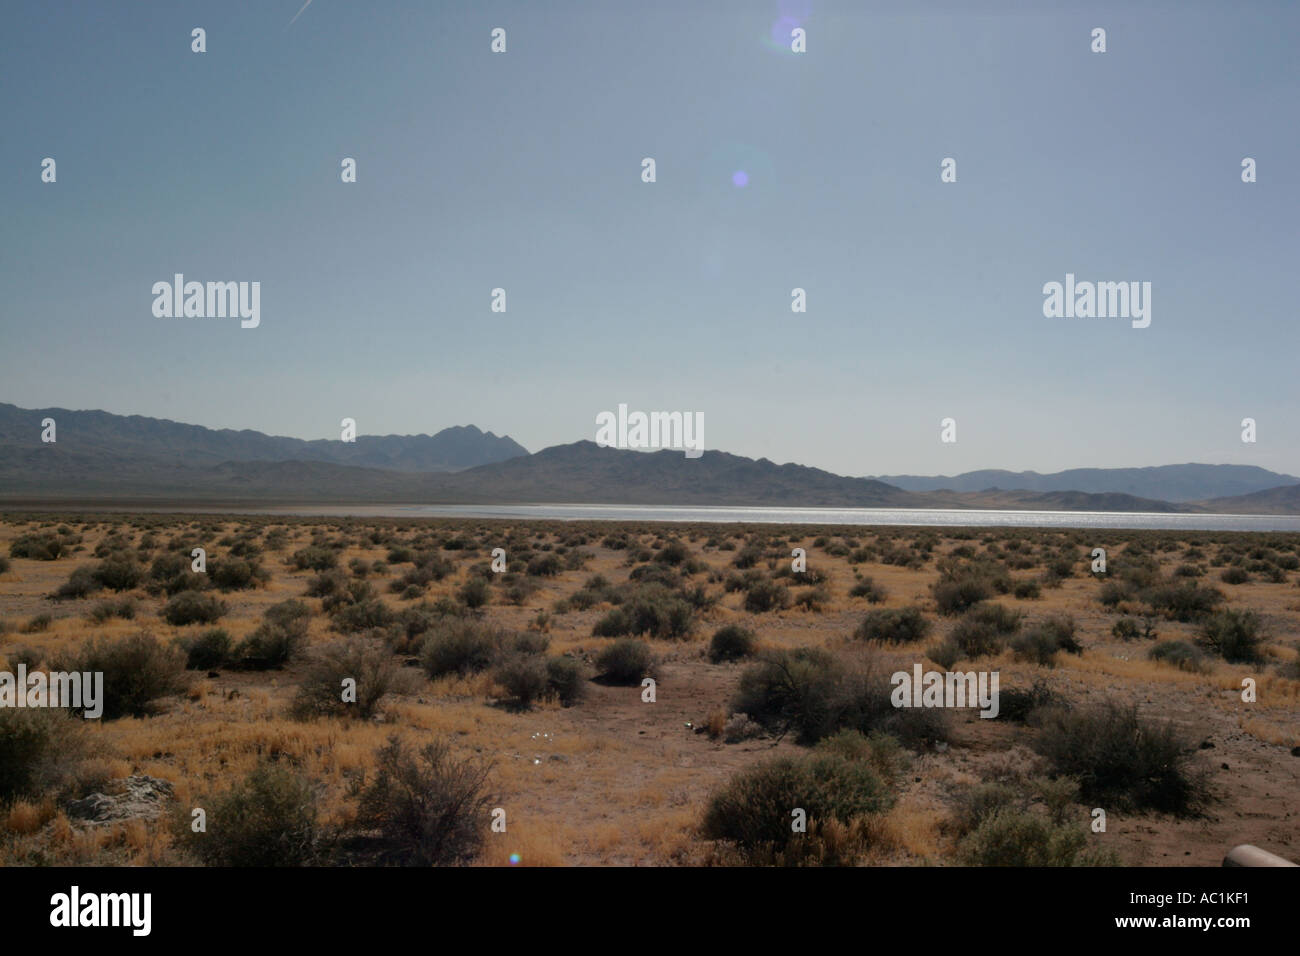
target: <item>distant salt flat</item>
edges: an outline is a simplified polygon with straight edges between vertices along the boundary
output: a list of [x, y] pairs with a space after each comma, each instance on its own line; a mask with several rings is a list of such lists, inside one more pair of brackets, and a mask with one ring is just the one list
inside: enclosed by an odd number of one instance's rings
[[[412, 517], [447, 518], [503, 518], [549, 520], [581, 520], [799, 524], [814, 525], [1069, 528], [1236, 531], [1300, 531], [1300, 516], [939, 509], [802, 508], [520, 504], [516, 505], [374, 505], [309, 506], [256, 509], [256, 513], [304, 516]], [[239, 509], [214, 509], [222, 513], [239, 513]]]

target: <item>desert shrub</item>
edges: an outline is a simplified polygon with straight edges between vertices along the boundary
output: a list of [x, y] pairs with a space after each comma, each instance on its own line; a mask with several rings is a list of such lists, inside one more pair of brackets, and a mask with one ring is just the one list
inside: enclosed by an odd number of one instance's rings
[[888, 598], [888, 592], [883, 586], [876, 584], [871, 577], [863, 577], [849, 591], [850, 596], [864, 598], [871, 604], [883, 603]]
[[723, 722], [720, 734], [726, 743], [730, 744], [752, 739], [762, 736], [764, 732], [762, 726], [744, 714], [733, 714]]
[[58, 536], [51, 534], [27, 534], [17, 537], [10, 545], [10, 557], [47, 561], [56, 560], [64, 548]]
[[623, 685], [640, 684], [645, 677], [654, 677], [655, 659], [650, 648], [644, 641], [626, 638], [617, 641], [602, 651], [597, 657], [595, 662], [600, 677], [611, 683]]
[[930, 631], [930, 623], [918, 607], [908, 607], [901, 609], [881, 609], [868, 612], [855, 632], [855, 637], [863, 640], [890, 643], [909, 643], [923, 639]]
[[946, 559], [939, 564], [940, 578], [931, 587], [939, 612], [945, 615], [960, 614], [995, 594], [1004, 594], [1010, 591], [1012, 585], [1010, 575], [1004, 567], [991, 561], [984, 560], [963, 562]]
[[831, 600], [831, 595], [827, 588], [820, 586], [816, 586], [810, 589], [802, 590], [794, 600], [794, 605], [815, 613], [820, 613]]
[[1066, 615], [1053, 615], [1012, 640], [1010, 646], [1018, 659], [1031, 661], [1046, 666], [1054, 665], [1057, 652], [1082, 654], [1082, 647], [1075, 636], [1075, 621]]
[[678, 540], [674, 540], [669, 543], [655, 555], [654, 560], [660, 563], [675, 566], [681, 565], [690, 558], [690, 551], [686, 544]]
[[287, 625], [299, 624], [305, 627], [312, 614], [311, 608], [303, 601], [295, 599], [289, 599], [270, 606], [263, 612], [263, 620], [268, 623]]
[[1144, 591], [1142, 597], [1152, 610], [1168, 618], [1182, 622], [1190, 622], [1205, 618], [1223, 599], [1223, 594], [1214, 588], [1202, 588], [1194, 582], [1187, 582], [1179, 585], [1169, 584], [1155, 586]]
[[558, 575], [563, 569], [561, 559], [553, 553], [535, 556], [527, 562], [526, 573], [531, 576], [539, 576], [552, 577]]
[[945, 638], [944, 640], [937, 642], [926, 649], [926, 656], [945, 670], [951, 670], [954, 666], [963, 656], [963, 650], [950, 638]]
[[1065, 702], [1043, 681], [1037, 681], [1028, 689], [1009, 687], [999, 689], [999, 709], [998, 718], [1012, 722], [1025, 723], [1033, 713], [1041, 708], [1065, 706]]
[[1253, 663], [1260, 661], [1262, 638], [1259, 615], [1253, 611], [1238, 611], [1229, 609], [1216, 612], [1209, 617], [1203, 626], [1200, 638], [1202, 645], [1225, 660], [1231, 662]]
[[474, 621], [458, 619], [443, 619], [432, 628], [421, 645], [420, 654], [421, 665], [431, 679], [454, 673], [463, 676], [487, 670], [496, 658], [502, 635]]
[[1112, 635], [1118, 639], [1125, 640], [1136, 640], [1141, 635], [1136, 621], [1131, 618], [1125, 617], [1116, 622], [1113, 626], [1111, 631]]
[[1062, 553], [1048, 558], [1046, 564], [1047, 572], [1059, 578], [1066, 578], [1072, 576], [1076, 561], [1076, 556], [1066, 553]]
[[185, 637], [180, 640], [179, 645], [186, 655], [186, 668], [192, 670], [210, 670], [222, 667], [228, 664], [232, 656], [233, 648], [232, 638], [226, 630], [214, 628], [203, 631], [199, 634]]
[[208, 575], [214, 585], [224, 591], [243, 590], [257, 587], [270, 577], [258, 562], [240, 558], [225, 558], [208, 563]]
[[162, 609], [161, 615], [170, 625], [181, 626], [197, 623], [208, 624], [215, 622], [226, 613], [226, 605], [214, 596], [194, 591], [182, 591], [169, 599]]
[[545, 695], [549, 689], [547, 661], [541, 656], [533, 654], [516, 653], [505, 656], [493, 669], [492, 678], [505, 689], [509, 698], [517, 707], [526, 708]]
[[809, 835], [792, 832], [792, 810], [803, 809], [810, 824], [834, 820], [842, 824], [888, 810], [894, 798], [887, 784], [868, 762], [850, 760], [832, 751], [795, 757], [775, 757], [738, 773], [710, 796], [701, 825], [704, 838], [729, 842], [744, 852], [782, 852], [793, 842]]
[[338, 561], [338, 553], [332, 549], [313, 545], [294, 552], [291, 558], [292, 565], [298, 570], [326, 571], [337, 567]]
[[796, 571], [792, 566], [784, 565], [772, 573], [775, 578], [787, 579], [791, 585], [799, 587], [823, 584], [829, 580], [828, 573], [816, 568], [806, 568], [801, 571]]
[[357, 819], [360, 825], [380, 833], [381, 859], [391, 864], [415, 866], [449, 865], [468, 862], [481, 848], [488, 826], [492, 799], [484, 792], [491, 766], [471, 758], [457, 759], [446, 741], [436, 740], [414, 752], [394, 736], [378, 753], [375, 779], [361, 794]]
[[1086, 828], [1055, 823], [1040, 813], [1000, 806], [986, 814], [976, 828], [967, 834], [958, 845], [958, 860], [966, 866], [1023, 867], [1114, 866], [1119, 862], [1112, 852], [1088, 847], [1089, 835]]
[[1131, 585], [1121, 581], [1109, 580], [1102, 584], [1098, 592], [1098, 600], [1104, 607], [1115, 608], [1122, 602], [1130, 600], [1134, 597], [1135, 592]]
[[593, 636], [611, 637], [647, 634], [656, 638], [674, 639], [688, 637], [692, 627], [694, 610], [690, 604], [660, 585], [649, 585], [636, 589], [629, 598], [602, 617], [593, 628]]
[[[309, 658], [291, 710], [293, 717], [300, 719], [334, 716], [368, 719], [374, 715], [381, 699], [391, 690], [396, 679], [397, 668], [382, 645], [372, 640], [354, 637], [335, 641], [315, 649]], [[354, 681], [349, 687], [353, 700], [344, 701], [344, 680]]]
[[550, 639], [548, 635], [534, 631], [526, 631], [511, 634], [502, 640], [502, 648], [504, 652], [528, 655], [542, 655], [549, 649]]
[[517, 606], [521, 606], [528, 601], [540, 587], [534, 578], [515, 576], [513, 580], [509, 581], [504, 590], [504, 599], [506, 603]]
[[280, 763], [265, 761], [228, 791], [202, 801], [207, 813], [207, 832], [193, 833], [189, 812], [183, 808], [174, 817], [172, 829], [174, 842], [207, 865], [225, 867], [290, 867], [308, 865], [317, 859], [320, 834], [317, 819], [316, 798], [311, 783]]
[[629, 580], [643, 585], [658, 584], [670, 590], [675, 589], [683, 580], [680, 571], [669, 566], [658, 564], [645, 564], [633, 568], [629, 574]]
[[980, 603], [969, 610], [954, 624], [948, 639], [966, 659], [999, 653], [1004, 648], [1007, 636], [1015, 633], [1020, 627], [1020, 615], [999, 604]]
[[[351, 621], [345, 620], [343, 627], [356, 627], [360, 621], [359, 629], [365, 629], [368, 615], [384, 613], [375, 609], [374, 604], [378, 599], [374, 588], [368, 581], [348, 578], [341, 571], [335, 570], [321, 575], [313, 579], [310, 585], [318, 585], [320, 590], [331, 588], [327, 593], [321, 593], [321, 609], [332, 617], [347, 609], [370, 602], [368, 607], [359, 612], [354, 612], [355, 618]], [[306, 596], [311, 596], [316, 587], [310, 586]], [[338, 587], [332, 587], [335, 581], [340, 582]]]
[[117, 591], [129, 590], [139, 585], [146, 575], [144, 569], [135, 559], [119, 552], [106, 558], [93, 571], [95, 580], [105, 588]]
[[763, 613], [786, 608], [790, 606], [791, 598], [790, 592], [785, 586], [771, 580], [764, 579], [753, 582], [746, 591], [744, 601], [744, 610], [754, 613]]
[[1220, 575], [1220, 580], [1229, 585], [1237, 585], [1247, 583], [1250, 579], [1250, 575], [1245, 568], [1238, 566], [1232, 566], [1223, 570]]
[[1077, 778], [1083, 799], [1126, 808], [1147, 809], [1183, 815], [1195, 812], [1208, 798], [1207, 777], [1191, 764], [1191, 750], [1169, 722], [1155, 723], [1139, 717], [1136, 705], [1111, 704], [1072, 710], [1049, 709], [1034, 747], [1049, 761], [1057, 774]]
[[396, 613], [379, 598], [369, 598], [343, 607], [333, 615], [331, 626], [334, 630], [346, 634], [352, 634], [377, 629], [386, 629], [396, 622]]
[[83, 566], [74, 569], [66, 582], [58, 587], [53, 595], [56, 600], [75, 599], [83, 598], [102, 589], [103, 585], [96, 576], [95, 569], [89, 566]]
[[957, 580], [949, 580], [937, 582], [931, 587], [939, 612], [946, 615], [959, 614], [990, 597], [992, 593], [991, 589], [984, 580], [976, 578], [965, 578]]
[[1027, 807], [1028, 802], [1020, 791], [1004, 780], [986, 780], [960, 790], [955, 796], [952, 820], [957, 832], [964, 835], [975, 829], [987, 818], [997, 811], [1008, 808], [1021, 810]]
[[52, 789], [61, 789], [75, 780], [80, 763], [86, 754], [83, 721], [59, 709], [2, 707], [0, 711], [0, 805], [19, 797], [40, 795]]
[[[407, 607], [398, 612], [392, 630], [395, 634], [396, 649], [402, 652], [408, 651], [417, 638], [422, 637], [440, 621], [449, 616], [460, 616], [454, 612], [449, 613], [447, 607], [434, 604], [422, 603], [417, 605]], [[461, 610], [452, 604], [455, 611]]]
[[134, 619], [136, 611], [136, 601], [129, 596], [115, 600], [106, 600], [98, 602], [91, 610], [88, 616], [92, 622], [102, 624], [115, 617], [126, 620]]
[[152, 712], [155, 700], [182, 692], [188, 687], [189, 679], [185, 672], [185, 658], [179, 649], [171, 645], [165, 645], [147, 631], [117, 639], [91, 639], [62, 660], [54, 670], [103, 673], [103, 718], [110, 719], [126, 716], [144, 716]]
[[752, 655], [756, 648], [756, 639], [753, 631], [738, 625], [727, 625], [718, 630], [711, 638], [709, 650], [709, 659], [714, 663], [737, 660]]
[[323, 572], [309, 579], [305, 595], [310, 597], [329, 598], [346, 594], [350, 582], [346, 574], [340, 569], [332, 569]]
[[202, 590], [207, 584], [205, 575], [193, 572], [190, 560], [180, 554], [168, 553], [157, 556], [151, 564], [145, 585], [150, 592], [155, 594], [162, 592], [170, 596], [188, 590]]
[[308, 623], [311, 613], [310, 608], [301, 601], [291, 599], [271, 606], [264, 612], [262, 624], [240, 643], [235, 655], [239, 666], [252, 670], [279, 668], [290, 662], [298, 653], [308, 636]]
[[1012, 639], [1010, 646], [1017, 660], [1032, 662], [1044, 666], [1054, 666], [1058, 649], [1050, 634], [1041, 629], [1035, 628]]
[[489, 602], [491, 590], [488, 582], [480, 577], [474, 577], [465, 582], [457, 592], [458, 599], [468, 608], [479, 608], [484, 606]]
[[732, 711], [745, 713], [765, 728], [783, 734], [793, 729], [804, 742], [810, 742], [825, 734], [828, 703], [842, 670], [828, 652], [817, 648], [771, 651], [742, 672]]
[[[7, 649], [4, 656], [7, 657], [11, 668], [17, 667], [20, 663], [25, 667], [29, 674], [38, 668], [45, 658], [42, 649], [26, 646], [15, 646]], [[4, 633], [1, 628], [0, 633]]]
[[573, 658], [560, 656], [548, 658], [546, 662], [546, 670], [548, 693], [556, 697], [563, 706], [571, 706], [579, 702], [585, 695], [587, 687], [586, 678], [581, 664]]
[[1038, 599], [1041, 595], [1041, 587], [1038, 581], [1032, 580], [1025, 580], [1016, 583], [1013, 590], [1014, 596], [1018, 599]]
[[2, 555], [0, 555], [0, 574], [7, 573], [11, 567], [11, 563], [9, 558]]
[[1148, 652], [1148, 658], [1154, 661], [1171, 665], [1186, 671], [1196, 673], [1205, 671], [1207, 668], [1203, 653], [1196, 645], [1184, 640], [1170, 640], [1155, 644]]
[[38, 633], [42, 633], [48, 630], [54, 620], [52, 615], [43, 611], [29, 619], [22, 629], [23, 633], [31, 634]]
[[855, 661], [851, 667], [819, 647], [766, 652], [743, 671], [730, 710], [746, 714], [770, 732], [779, 734], [794, 733], [800, 743], [813, 743], [841, 729], [855, 729], [865, 733], [880, 731], [893, 734], [909, 746], [917, 746], [942, 737], [948, 714], [935, 708], [896, 708], [891, 704], [889, 680], [873, 672], [870, 661]]
[[910, 760], [900, 741], [893, 735], [876, 731], [866, 735], [857, 730], [845, 729], [820, 740], [816, 745], [815, 752], [837, 754], [851, 761], [869, 763], [886, 782], [892, 779], [908, 768]]

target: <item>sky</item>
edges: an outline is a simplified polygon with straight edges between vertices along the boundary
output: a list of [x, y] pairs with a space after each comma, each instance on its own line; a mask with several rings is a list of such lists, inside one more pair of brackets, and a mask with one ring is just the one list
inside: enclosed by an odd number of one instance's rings
[[[1300, 72], [1294, 50], [1300, 5], [1287, 3], [707, 2], [384, 2], [265, 0], [251, 4], [144, 1], [120, 4], [8, 2], [0, 12], [0, 400], [26, 407], [91, 408], [307, 438], [338, 438], [344, 416], [363, 434], [419, 434], [470, 422], [532, 449], [596, 437], [596, 415], [619, 407], [703, 414], [705, 447], [856, 475], [1241, 462], [1300, 475], [1296, 308]], [[153, 285], [178, 273], [197, 281], [260, 281], [260, 320], [155, 317]], [[1044, 285], [1076, 280], [1151, 282], [1151, 322], [1044, 316]], [[1242, 183], [1242, 158], [1256, 160], [1257, 182]], [[341, 182], [343, 158], [356, 159], [356, 183]], [[956, 159], [956, 182], [941, 182], [941, 161]], [[792, 313], [792, 289], [805, 289], [807, 312]], [[941, 442], [942, 419], [956, 420], [956, 442]], [[193, 28], [206, 30], [206, 53], [191, 51]], [[1245, 417], [1256, 420], [1257, 442], [1240, 440]], [[790, 50], [793, 28], [805, 30], [806, 53]], [[56, 182], [42, 182], [43, 158], [56, 160]], [[506, 52], [491, 52], [493, 29], [505, 29]], [[1092, 52], [1095, 27], [1106, 29], [1106, 53]], [[506, 290], [506, 312], [491, 311], [494, 288]], [[655, 159], [656, 182], [642, 182], [643, 158]]]

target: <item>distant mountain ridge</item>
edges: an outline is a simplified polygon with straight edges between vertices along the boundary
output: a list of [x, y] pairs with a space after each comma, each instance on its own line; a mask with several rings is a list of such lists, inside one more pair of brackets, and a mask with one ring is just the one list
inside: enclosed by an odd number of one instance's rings
[[215, 429], [141, 416], [121, 416], [101, 411], [79, 411], [57, 408], [28, 410], [0, 402], [0, 447], [40, 448], [40, 421], [47, 416], [56, 420], [58, 444], [78, 452], [177, 462], [190, 466], [213, 465], [228, 461], [312, 461], [406, 472], [440, 472], [460, 470], [528, 454], [527, 449], [508, 437], [500, 437], [471, 425], [446, 428], [433, 435], [387, 436], [359, 435], [353, 443], [334, 440], [307, 440], [266, 435], [252, 430]]
[[1216, 498], [1246, 495], [1281, 486], [1300, 484], [1300, 478], [1249, 465], [1215, 465], [1191, 463], [1139, 468], [1086, 468], [1043, 474], [1032, 471], [1016, 472], [992, 469], [968, 472], [954, 476], [917, 476], [913, 475], [879, 476], [875, 479], [906, 490], [920, 492], [946, 490], [959, 492], [1004, 491], [1060, 492], [1073, 491], [1094, 494], [1118, 493], [1173, 502], [1198, 502]]
[[1208, 510], [1222, 513], [1243, 514], [1300, 514], [1300, 485], [1290, 485], [1263, 490], [1246, 495], [1214, 499], [1199, 503]]
[[[471, 426], [446, 429], [432, 436], [362, 436], [350, 443], [279, 438], [252, 431], [215, 430], [158, 419], [56, 409], [26, 410], [0, 403], [0, 505], [93, 502], [133, 505], [452, 504], [580, 504], [1033, 510], [1144, 512], [1215, 512], [1300, 514], [1300, 482], [1230, 497], [1209, 497], [1179, 502], [1121, 491], [980, 489], [976, 491], [904, 489], [877, 479], [840, 476], [821, 469], [707, 450], [699, 459], [688, 459], [679, 451], [644, 452], [601, 447], [588, 440], [549, 447], [531, 455], [514, 441]], [[40, 420], [46, 416], [57, 420], [57, 443], [40, 443]], [[1241, 466], [1170, 466], [1172, 469], [1215, 469]], [[492, 460], [464, 466], [476, 457]], [[1119, 469], [1122, 473], [1162, 469]]]

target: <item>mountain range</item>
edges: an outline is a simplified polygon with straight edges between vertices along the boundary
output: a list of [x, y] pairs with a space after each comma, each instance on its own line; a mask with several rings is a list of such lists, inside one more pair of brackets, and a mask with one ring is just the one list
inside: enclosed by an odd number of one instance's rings
[[[677, 451], [642, 452], [601, 447], [589, 440], [554, 446], [531, 454], [514, 440], [470, 425], [444, 429], [431, 436], [358, 436], [354, 442], [310, 441], [94, 411], [27, 409], [0, 403], [0, 503], [31, 504], [81, 501], [130, 504], [425, 504], [553, 503], [807, 507], [968, 508], [1081, 511], [1300, 513], [1300, 479], [1249, 466], [1192, 464], [1133, 469], [1084, 469], [1047, 475], [989, 470], [951, 477], [854, 478], [796, 464], [782, 464], [710, 450], [696, 460]], [[56, 420], [56, 442], [41, 442], [42, 420]]]
[[876, 480], [910, 491], [947, 491], [968, 492], [1003, 489], [1043, 492], [1074, 491], [1089, 493], [1121, 493], [1176, 502], [1189, 502], [1221, 497], [1246, 495], [1286, 485], [1300, 484], [1300, 478], [1253, 466], [1182, 464], [1139, 468], [1081, 468], [1046, 474], [1029, 471], [979, 470], [952, 476], [929, 477], [908, 475], [874, 476]]
[[299, 439], [266, 435], [252, 430], [213, 429], [141, 416], [120, 416], [101, 411], [75, 411], [58, 408], [28, 410], [0, 402], [0, 447], [39, 447], [40, 421], [47, 417], [56, 420], [56, 442], [84, 454], [142, 459], [173, 460], [194, 466], [214, 465], [229, 461], [267, 462], [288, 461], [324, 462], [405, 472], [449, 472], [529, 454], [526, 449], [508, 437], [500, 437], [471, 425], [446, 428], [433, 435], [395, 436], [357, 435], [355, 442]]

